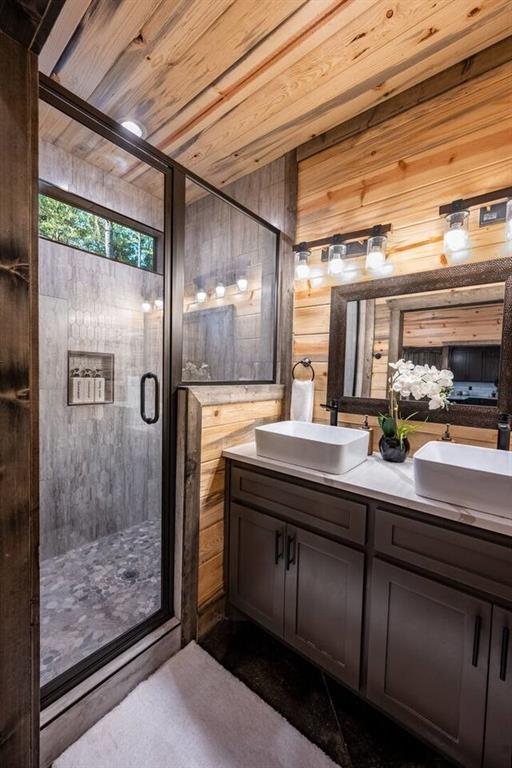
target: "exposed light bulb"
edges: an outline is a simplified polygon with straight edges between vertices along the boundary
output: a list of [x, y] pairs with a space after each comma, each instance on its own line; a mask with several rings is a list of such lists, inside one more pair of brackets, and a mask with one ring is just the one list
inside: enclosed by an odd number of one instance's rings
[[347, 246], [342, 243], [335, 243], [329, 247], [328, 256], [328, 274], [340, 276], [344, 272], [345, 266], [344, 258], [347, 252]]
[[237, 286], [239, 291], [241, 292], [245, 292], [248, 288], [248, 279], [244, 276], [242, 276], [237, 279]]
[[206, 301], [207, 297], [207, 293], [203, 288], [199, 288], [196, 293], [196, 301], [199, 303], [203, 303]]
[[467, 247], [468, 243], [468, 237], [466, 232], [458, 227], [447, 231], [444, 236], [444, 241], [446, 249], [450, 251], [458, 251]]
[[309, 263], [310, 251], [303, 247], [304, 248], [296, 253], [296, 258], [295, 275], [296, 279], [300, 280], [307, 279], [310, 274], [310, 268]]
[[224, 297], [226, 289], [223, 283], [219, 281], [215, 287], [215, 293], [217, 298], [220, 299]]
[[156, 299], [154, 302], [154, 306], [155, 310], [163, 310], [164, 304], [164, 303], [163, 299]]
[[152, 307], [151, 308], [151, 303], [147, 301], [144, 301], [141, 306], [143, 312], [146, 313], [150, 312]]
[[512, 241], [512, 198], [507, 201], [506, 208], [506, 236], [507, 240]]
[[383, 267], [386, 261], [386, 255], [387, 237], [383, 235], [377, 235], [368, 238], [367, 244], [366, 269], [370, 272], [379, 272]]
[[469, 245], [469, 233], [468, 229], [469, 217], [469, 211], [458, 211], [447, 215], [446, 219], [448, 227], [444, 235], [444, 244], [445, 250], [452, 254], [457, 252], [466, 250]]
[[144, 136], [144, 129], [140, 123], [130, 119], [128, 119], [121, 122], [121, 126], [135, 135], [140, 138]]

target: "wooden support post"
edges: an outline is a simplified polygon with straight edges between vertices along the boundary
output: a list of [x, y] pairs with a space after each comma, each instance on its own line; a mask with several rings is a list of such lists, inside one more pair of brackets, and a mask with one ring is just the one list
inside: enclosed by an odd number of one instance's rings
[[0, 569], [0, 765], [15, 768], [37, 768], [39, 745], [39, 634], [38, 611], [39, 578], [38, 557], [38, 478], [37, 279], [37, 56], [0, 31], [0, 177], [2, 185], [0, 192]]

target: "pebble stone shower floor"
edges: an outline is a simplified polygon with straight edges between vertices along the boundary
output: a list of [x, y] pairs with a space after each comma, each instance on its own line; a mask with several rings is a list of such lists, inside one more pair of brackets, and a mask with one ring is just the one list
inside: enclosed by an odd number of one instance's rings
[[63, 554], [41, 562], [41, 686], [54, 678], [145, 619], [160, 608], [161, 579], [160, 558], [161, 539], [159, 521], [148, 521], [107, 536]]

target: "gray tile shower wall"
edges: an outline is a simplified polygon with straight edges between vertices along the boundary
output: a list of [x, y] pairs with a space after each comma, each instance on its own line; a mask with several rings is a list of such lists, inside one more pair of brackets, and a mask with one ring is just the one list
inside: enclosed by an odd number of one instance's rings
[[[151, 370], [161, 378], [162, 312], [155, 309], [144, 314], [141, 303], [163, 297], [163, 280], [160, 276], [40, 239], [40, 397], [41, 559], [49, 558], [160, 515], [161, 422], [149, 426], [141, 420], [139, 409], [140, 376]], [[114, 404], [67, 406], [67, 352], [71, 350], [114, 353]]]

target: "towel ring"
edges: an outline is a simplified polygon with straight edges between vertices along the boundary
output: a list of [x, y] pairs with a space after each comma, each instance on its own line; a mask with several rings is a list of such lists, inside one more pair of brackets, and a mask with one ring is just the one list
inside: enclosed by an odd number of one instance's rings
[[292, 379], [295, 379], [295, 370], [299, 364], [306, 368], [310, 368], [312, 375], [311, 381], [315, 380], [315, 372], [310, 358], [304, 358], [295, 364], [292, 369]]

